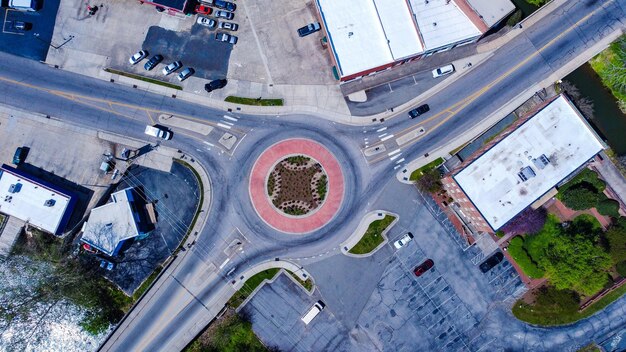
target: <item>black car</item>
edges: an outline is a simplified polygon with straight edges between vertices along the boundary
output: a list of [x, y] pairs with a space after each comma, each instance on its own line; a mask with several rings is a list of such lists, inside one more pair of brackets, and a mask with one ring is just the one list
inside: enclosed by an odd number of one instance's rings
[[217, 7], [217, 8], [226, 10], [232, 12], [236, 10], [236, 6], [234, 3], [226, 1], [220, 0], [216, 0], [213, 2], [213, 6]]
[[154, 55], [149, 61], [145, 63], [144, 68], [144, 69], [149, 71], [151, 70], [164, 59], [162, 55], [158, 54], [156, 55]]
[[431, 269], [434, 265], [434, 261], [432, 259], [428, 259], [414, 269], [414, 274], [418, 277], [425, 273], [427, 271]]
[[18, 165], [22, 164], [26, 158], [26, 157], [28, 153], [29, 149], [28, 147], [18, 147], [15, 152], [13, 158], [13, 164]]
[[207, 84], [205, 84], [205, 90], [208, 92], [212, 92], [213, 90], [220, 89], [226, 86], [227, 82], [227, 80], [225, 79], [217, 79], [219, 80], [214, 80]]
[[412, 110], [408, 113], [411, 118], [415, 118], [429, 111], [430, 109], [428, 105], [426, 104], [424, 104]]
[[479, 267], [482, 272], [485, 273], [487, 272], [497, 265], [502, 261], [504, 257], [503, 253], [499, 252], [497, 252], [482, 263], [481, 263]]
[[300, 37], [303, 37], [318, 31], [321, 29], [320, 23], [316, 22], [317, 23], [312, 23], [298, 29], [298, 33]]

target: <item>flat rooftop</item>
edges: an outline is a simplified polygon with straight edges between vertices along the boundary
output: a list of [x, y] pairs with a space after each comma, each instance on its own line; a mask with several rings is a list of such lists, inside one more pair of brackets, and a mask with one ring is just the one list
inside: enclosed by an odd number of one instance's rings
[[577, 110], [567, 98], [562, 95], [554, 100], [518, 128], [455, 175], [454, 178], [493, 229], [498, 229], [568, 176], [603, 149], [604, 145]]
[[516, 9], [515, 5], [509, 0], [465, 0], [473, 9], [488, 27], [492, 27], [499, 22], [506, 16], [511, 13]]
[[341, 76], [347, 76], [391, 63], [396, 60], [415, 55], [423, 51], [417, 29], [410, 12], [406, 0], [316, 0], [321, 13], [328, 36]]
[[132, 188], [129, 188], [116, 192], [111, 195], [111, 202], [99, 207], [93, 209], [90, 213], [88, 220], [83, 227], [83, 234], [81, 240], [112, 256], [119, 243], [124, 240], [138, 236], [139, 230], [131, 209], [130, 203], [133, 199]]
[[424, 41], [426, 50], [432, 50], [449, 45], [449, 44], [469, 40], [477, 37], [483, 34], [481, 31], [454, 1], [444, 0], [410, 0], [411, 8]]
[[53, 234], [59, 234], [65, 225], [70, 214], [65, 215], [67, 210], [71, 211], [73, 206], [72, 198], [69, 192], [66, 194], [59, 189], [54, 187], [9, 166], [3, 165], [0, 169], [0, 212], [15, 217]]

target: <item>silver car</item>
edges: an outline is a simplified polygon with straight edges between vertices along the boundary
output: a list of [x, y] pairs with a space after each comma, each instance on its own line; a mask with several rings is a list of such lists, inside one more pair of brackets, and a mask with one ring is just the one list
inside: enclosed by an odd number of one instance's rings
[[237, 31], [238, 29], [238, 24], [230, 22], [220, 22], [219, 24], [219, 28], [221, 29], [233, 31]]
[[215, 36], [215, 40], [223, 42], [227, 42], [234, 45], [235, 44], [237, 43], [238, 39], [238, 37], [225, 33], [221, 32], [217, 32]]
[[195, 72], [196, 71], [192, 68], [188, 68], [190, 67], [186, 68], [178, 74], [177, 79], [182, 82], [183, 81], [194, 74]]
[[233, 20], [234, 16], [234, 13], [222, 10], [218, 10], [214, 12], [213, 16], [217, 18], [223, 18], [229, 20]]
[[210, 19], [206, 17], [200, 16], [198, 16], [197, 21], [198, 24], [205, 26], [209, 28], [213, 28], [216, 27], [217, 21], [213, 20], [215, 19]]
[[139, 51], [129, 58], [129, 62], [131, 65], [135, 65], [136, 64], [148, 56], [148, 52], [144, 50], [141, 50]]
[[182, 63], [179, 61], [175, 61], [163, 68], [162, 73], [167, 76], [168, 75], [181, 68], [182, 67]]

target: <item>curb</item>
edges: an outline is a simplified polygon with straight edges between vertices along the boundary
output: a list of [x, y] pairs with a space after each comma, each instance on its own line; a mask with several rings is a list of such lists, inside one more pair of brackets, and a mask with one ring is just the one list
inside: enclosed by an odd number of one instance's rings
[[[399, 220], [399, 215], [388, 211], [379, 210], [367, 213], [361, 220], [361, 221], [351, 236], [340, 245], [341, 251], [346, 256], [357, 258], [363, 258], [371, 256], [383, 247], [388, 241], [387, 234], [395, 225]], [[348, 251], [359, 242], [369, 227], [370, 224], [374, 221], [383, 219], [387, 215], [396, 217], [381, 234], [383, 241], [375, 248], [369, 252], [364, 254], [353, 254]]]

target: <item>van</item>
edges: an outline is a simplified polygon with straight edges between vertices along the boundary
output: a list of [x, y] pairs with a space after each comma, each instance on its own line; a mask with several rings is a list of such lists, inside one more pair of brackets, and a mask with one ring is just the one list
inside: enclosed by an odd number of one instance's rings
[[166, 140], [170, 140], [172, 137], [172, 133], [165, 128], [161, 126], [157, 125], [152, 126], [148, 125], [145, 130], [144, 133], [150, 136], [155, 137]]
[[325, 308], [325, 304], [321, 301], [317, 301], [314, 305], [301, 319], [305, 324], [306, 325], [307, 325]]

